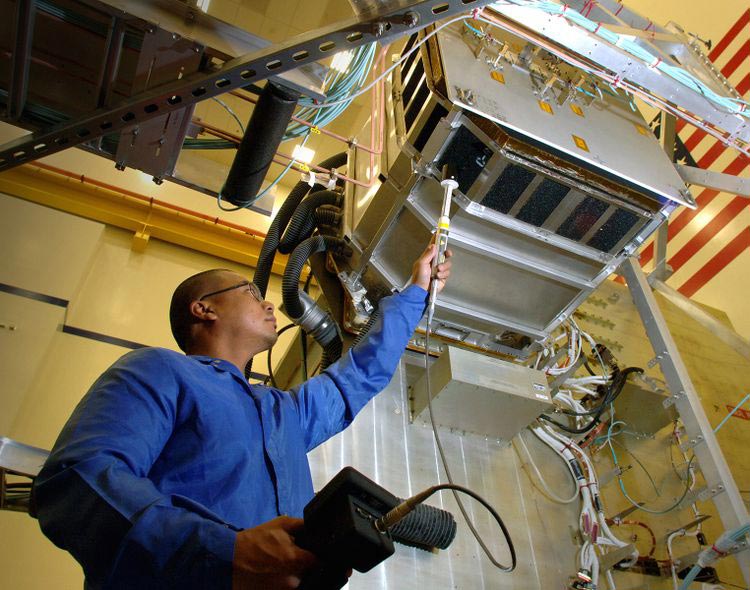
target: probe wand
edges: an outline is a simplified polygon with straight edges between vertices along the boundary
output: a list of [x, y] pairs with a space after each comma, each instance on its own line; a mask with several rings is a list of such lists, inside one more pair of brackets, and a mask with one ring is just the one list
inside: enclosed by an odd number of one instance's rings
[[447, 164], [443, 167], [443, 179], [440, 184], [444, 188], [444, 192], [440, 217], [438, 218], [434, 241], [437, 247], [437, 252], [432, 262], [432, 279], [430, 285], [430, 289], [427, 322], [428, 328], [431, 324], [437, 296], [438, 282], [435, 278], [437, 271], [437, 266], [445, 261], [445, 252], [447, 248], [450, 226], [450, 220], [449, 216], [452, 199], [452, 193], [458, 186], [455, 173], [451, 166]]

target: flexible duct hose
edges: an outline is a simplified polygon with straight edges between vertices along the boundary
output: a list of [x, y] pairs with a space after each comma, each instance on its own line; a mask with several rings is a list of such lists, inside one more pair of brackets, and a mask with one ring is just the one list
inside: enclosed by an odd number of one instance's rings
[[342, 216], [340, 210], [327, 207], [321, 207], [314, 212], [314, 219], [315, 225], [319, 227], [324, 226], [337, 227], [341, 222]]
[[305, 263], [313, 254], [324, 251], [332, 247], [342, 246], [344, 242], [338, 238], [326, 236], [315, 236], [305, 240], [297, 246], [289, 257], [283, 278], [282, 287], [282, 293], [283, 301], [287, 315], [294, 320], [299, 318], [305, 313], [305, 307], [301, 299], [299, 285], [302, 270]]
[[[394, 540], [402, 544], [428, 550], [435, 548], [447, 549], [455, 537], [457, 528], [456, 521], [450, 512], [425, 504], [420, 504], [415, 509], [393, 526], [389, 530]], [[403, 498], [398, 501], [403, 502]]]
[[271, 164], [289, 123], [299, 98], [299, 93], [269, 81], [264, 88], [249, 121], [240, 143], [229, 173], [221, 192], [222, 198], [239, 207], [244, 207], [253, 203]]
[[311, 194], [300, 203], [294, 212], [289, 222], [285, 232], [278, 246], [278, 251], [284, 254], [288, 254], [295, 248], [298, 243], [307, 238], [314, 228], [314, 213], [317, 208], [323, 205], [340, 205], [342, 198], [340, 194], [330, 190], [323, 190]]
[[[253, 281], [258, 287], [262, 295], [265, 296], [277, 247], [290, 219], [302, 200], [310, 190], [310, 186], [305, 181], [301, 181], [296, 184], [279, 210], [269, 228], [259, 256], [254, 275]], [[341, 152], [321, 162], [319, 166], [326, 169], [338, 168], [344, 166], [347, 161], [347, 153]], [[324, 188], [316, 184], [312, 189], [317, 190]]]
[[346, 243], [339, 238], [318, 235], [307, 239], [297, 246], [289, 258], [282, 282], [282, 295], [286, 313], [296, 324], [300, 326], [320, 344], [324, 351], [326, 366], [340, 357], [342, 349], [342, 342], [338, 326], [329, 313], [324, 311], [305, 293], [299, 289], [299, 282], [303, 266], [309, 257], [316, 253], [333, 248], [342, 248]]

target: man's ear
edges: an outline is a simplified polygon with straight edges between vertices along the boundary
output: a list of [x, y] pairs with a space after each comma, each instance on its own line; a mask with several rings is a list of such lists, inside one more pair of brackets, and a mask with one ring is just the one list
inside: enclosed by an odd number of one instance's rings
[[215, 311], [208, 302], [202, 301], [194, 301], [189, 305], [190, 313], [195, 317], [201, 320], [215, 320], [217, 316]]

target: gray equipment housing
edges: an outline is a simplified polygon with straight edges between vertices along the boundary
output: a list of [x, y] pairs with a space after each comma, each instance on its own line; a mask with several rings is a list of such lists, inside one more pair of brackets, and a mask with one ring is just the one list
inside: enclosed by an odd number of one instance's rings
[[[693, 203], [676, 170], [641, 117], [622, 95], [603, 94], [601, 100], [584, 100], [575, 93], [556, 93], [554, 87], [540, 95], [538, 78], [544, 59], [538, 52], [528, 59], [524, 70], [516, 59], [512, 67], [498, 68], [497, 60], [479, 58], [471, 40], [462, 40], [460, 27], [447, 27], [417, 52], [412, 53], [394, 73], [392, 130], [399, 142], [398, 152], [375, 195], [350, 192], [352, 214], [346, 232], [355, 252], [342, 273], [349, 283], [365, 287], [370, 302], [405, 286], [411, 274], [411, 264], [428, 240], [439, 215], [442, 197], [440, 170], [448, 161], [457, 168], [459, 186], [451, 206], [449, 245], [454, 254], [453, 277], [437, 301], [433, 330], [439, 337], [487, 352], [527, 356], [530, 347], [543, 339], [570, 316], [583, 300], [650, 236], [678, 205]], [[597, 127], [606, 126], [606, 142], [584, 131], [595, 118]], [[465, 85], [467, 78], [475, 81], [471, 90], [452, 83], [454, 79]]]

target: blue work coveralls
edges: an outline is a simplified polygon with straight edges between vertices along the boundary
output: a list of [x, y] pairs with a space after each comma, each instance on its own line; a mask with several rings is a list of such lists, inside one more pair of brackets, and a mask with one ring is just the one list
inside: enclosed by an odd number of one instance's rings
[[409, 339], [425, 310], [426, 290], [414, 285], [380, 302], [380, 318], [367, 337], [324, 372], [288, 392], [257, 385], [249, 385], [238, 368], [227, 361], [199, 356], [187, 356], [162, 348], [145, 348], [124, 355], [97, 380], [68, 420], [35, 484], [35, 497], [41, 529], [56, 545], [69, 551], [83, 565], [87, 588], [202, 588], [231, 589], [233, 549], [237, 530], [253, 527], [284, 514], [300, 518], [314, 491], [306, 453], [347, 427], [365, 404], [388, 384]]

